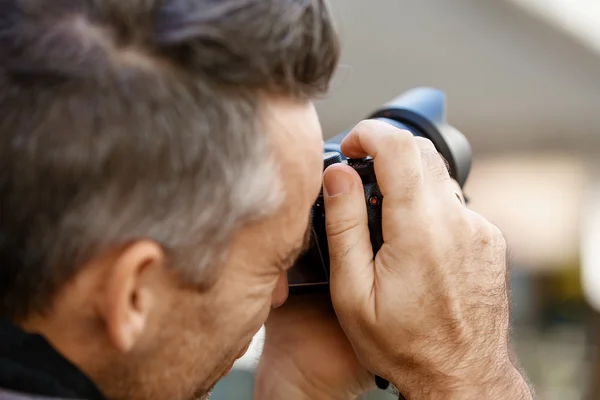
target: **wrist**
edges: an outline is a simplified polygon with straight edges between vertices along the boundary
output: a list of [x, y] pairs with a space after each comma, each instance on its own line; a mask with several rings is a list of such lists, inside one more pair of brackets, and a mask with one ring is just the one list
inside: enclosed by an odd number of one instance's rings
[[258, 400], [277, 400], [281, 399], [292, 400], [353, 400], [363, 393], [352, 393], [346, 388], [336, 387], [329, 382], [325, 382], [317, 377], [313, 377], [297, 369], [294, 365], [281, 360], [276, 362], [272, 360], [268, 361], [263, 358], [260, 362], [256, 372], [254, 398]]
[[357, 396], [341, 396], [340, 393], [328, 393], [319, 389], [302, 384], [283, 381], [279, 379], [274, 378], [270, 379], [256, 379], [254, 398], [258, 400], [277, 400], [281, 399], [292, 400], [352, 400]]
[[407, 399], [416, 399], [425, 398], [429, 400], [468, 400], [485, 398], [519, 400], [533, 400], [533, 391], [524, 377], [511, 362], [489, 369], [487, 374], [483, 377], [475, 371], [470, 372], [466, 371], [461, 375], [435, 377], [431, 374], [424, 376], [407, 379], [405, 374], [403, 379], [391, 379], [393, 383]]

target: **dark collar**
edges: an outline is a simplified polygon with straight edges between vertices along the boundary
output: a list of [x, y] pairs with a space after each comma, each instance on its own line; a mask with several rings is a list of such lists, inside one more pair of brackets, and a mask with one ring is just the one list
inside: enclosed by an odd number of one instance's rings
[[36, 395], [65, 398], [72, 398], [90, 400], [106, 400], [94, 383], [75, 366], [63, 357], [40, 335], [28, 334], [6, 320], [0, 319], [0, 388]]

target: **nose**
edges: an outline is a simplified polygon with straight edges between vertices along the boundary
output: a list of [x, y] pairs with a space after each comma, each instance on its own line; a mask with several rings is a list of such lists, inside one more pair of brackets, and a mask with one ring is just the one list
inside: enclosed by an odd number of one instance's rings
[[287, 299], [288, 295], [288, 282], [287, 273], [282, 273], [279, 277], [272, 295], [271, 308], [274, 309], [279, 307], [283, 305]]

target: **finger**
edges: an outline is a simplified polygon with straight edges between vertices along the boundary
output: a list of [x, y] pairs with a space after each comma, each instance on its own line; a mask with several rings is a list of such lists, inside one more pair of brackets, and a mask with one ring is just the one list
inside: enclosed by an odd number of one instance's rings
[[360, 157], [366, 154], [373, 156], [378, 185], [384, 198], [382, 205], [382, 230], [384, 241], [388, 242], [406, 234], [406, 224], [407, 218], [414, 214], [415, 205], [421, 203], [422, 194], [423, 174], [423, 165], [421, 151], [411, 132], [401, 130], [389, 124], [375, 120], [367, 120], [361, 122], [350, 132], [341, 145], [342, 152], [350, 157]]
[[435, 191], [441, 195], [441, 198], [449, 201], [456, 205], [464, 205], [465, 201], [463, 195], [462, 190], [458, 184], [450, 175], [448, 162], [444, 158], [438, 151], [431, 140], [421, 137], [416, 137], [415, 140], [420, 149], [421, 149], [424, 169], [424, 176], [427, 183], [427, 187]]
[[324, 199], [326, 214], [326, 227], [328, 239], [330, 262], [330, 280], [332, 300], [336, 303], [357, 300], [371, 289], [374, 277], [372, 268], [373, 256], [369, 233], [367, 212], [363, 186], [359, 176], [351, 167], [341, 164], [335, 164], [326, 169], [324, 176]]
[[421, 137], [414, 137], [417, 145], [421, 151], [424, 173], [424, 177], [431, 182], [443, 182], [451, 179], [449, 172], [448, 163], [438, 151], [431, 140]]
[[393, 206], [397, 206], [416, 199], [423, 180], [423, 169], [421, 157], [421, 152], [412, 135], [409, 131], [401, 130], [385, 122], [374, 120], [366, 120], [359, 123], [348, 135], [341, 144], [341, 150], [349, 158], [359, 158], [369, 154], [373, 158], [375, 170], [379, 187], [388, 204], [393, 201]]
[[347, 158], [351, 158], [360, 159], [371, 155], [368, 151], [364, 149], [362, 144], [360, 140], [360, 136], [357, 132], [360, 130], [374, 130], [373, 126], [367, 127], [363, 126], [370, 123], [370, 120], [365, 120], [356, 125], [342, 141], [340, 144], [340, 149]]

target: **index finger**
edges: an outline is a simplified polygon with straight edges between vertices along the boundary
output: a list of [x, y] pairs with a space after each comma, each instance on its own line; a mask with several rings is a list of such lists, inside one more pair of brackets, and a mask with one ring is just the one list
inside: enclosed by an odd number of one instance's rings
[[341, 151], [348, 158], [363, 158], [370, 155], [374, 160], [374, 166], [378, 184], [382, 194], [388, 204], [393, 201], [394, 205], [409, 202], [417, 198], [424, 178], [421, 151], [411, 132], [399, 129], [385, 122], [374, 120], [366, 120], [359, 123], [348, 135], [341, 144]]

